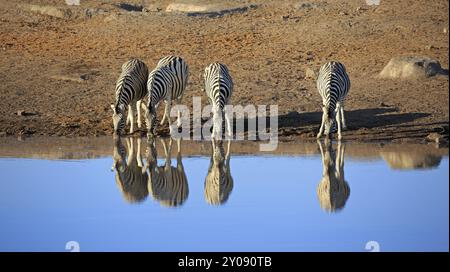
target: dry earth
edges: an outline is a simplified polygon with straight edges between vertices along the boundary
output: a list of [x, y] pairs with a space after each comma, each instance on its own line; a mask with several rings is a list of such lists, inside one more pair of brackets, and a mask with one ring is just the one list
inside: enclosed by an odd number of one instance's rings
[[98, 136], [112, 134], [111, 110], [109, 106], [114, 100], [114, 86], [122, 63], [132, 56], [140, 58], [153, 68], [161, 56], [172, 54], [182, 55], [190, 65], [191, 76], [184, 100], [184, 104], [191, 105], [193, 96], [201, 96], [204, 104], [206, 100], [201, 91], [201, 72], [207, 64], [217, 60], [227, 64], [235, 82], [232, 104], [279, 105], [279, 131], [281, 139], [311, 138], [316, 134], [321, 118], [321, 102], [313, 78], [305, 77], [307, 68], [315, 70], [328, 60], [339, 60], [346, 65], [352, 81], [352, 87], [346, 104], [348, 129], [343, 135], [348, 140], [423, 141], [429, 133], [435, 132], [448, 139], [449, 104], [448, 99], [448, 74], [414, 80], [381, 79], [376, 77], [390, 59], [397, 56], [426, 56], [439, 60], [443, 68], [448, 69], [448, 50], [449, 2], [445, 0], [416, 1], [412, 0], [382, 1], [380, 6], [367, 6], [363, 0], [336, 1], [183, 1], [196, 3], [219, 4], [220, 8], [231, 9], [238, 7], [236, 11], [223, 14], [215, 11], [209, 14], [166, 12], [166, 8], [174, 1], [103, 1], [81, 0], [81, 6], [68, 6], [61, 0], [26, 0], [14, 1], [0, 0], [0, 81], [0, 135]]

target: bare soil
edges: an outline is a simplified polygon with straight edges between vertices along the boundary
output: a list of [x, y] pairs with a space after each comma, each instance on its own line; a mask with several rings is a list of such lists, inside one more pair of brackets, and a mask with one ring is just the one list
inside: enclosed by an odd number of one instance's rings
[[[214, 61], [224, 62], [230, 69], [235, 83], [232, 104], [279, 105], [279, 137], [286, 140], [312, 138], [317, 133], [321, 116], [321, 101], [313, 79], [305, 77], [306, 68], [318, 69], [325, 61], [338, 60], [346, 65], [353, 85], [346, 102], [348, 130], [344, 134], [345, 139], [367, 141], [423, 141], [429, 133], [436, 132], [448, 140], [449, 103], [448, 76], [441, 75], [419, 80], [394, 80], [378, 79], [377, 75], [392, 57], [407, 55], [426, 56], [439, 60], [444, 69], [448, 69], [448, 52], [449, 2], [445, 0], [416, 1], [412, 0], [382, 1], [380, 6], [367, 6], [363, 0], [337, 1], [285, 1], [227, 1], [228, 5], [256, 5], [246, 10], [217, 16], [188, 15], [164, 12], [170, 1], [145, 1], [150, 11], [140, 11], [141, 1], [104, 1], [82, 0], [79, 7], [66, 7], [63, 1], [49, 0], [26, 0], [14, 1], [0, 0], [0, 81], [0, 135], [95, 136], [112, 134], [111, 110], [109, 105], [114, 102], [114, 87], [122, 63], [130, 57], [139, 57], [152, 68], [163, 55], [174, 54], [183, 56], [190, 67], [190, 80], [183, 103], [191, 106], [193, 96], [201, 96], [204, 105], [207, 101], [202, 91], [201, 74], [205, 66]], [[60, 18], [31, 11], [26, 4], [55, 6], [70, 10]], [[161, 134], [168, 133], [162, 127]]]

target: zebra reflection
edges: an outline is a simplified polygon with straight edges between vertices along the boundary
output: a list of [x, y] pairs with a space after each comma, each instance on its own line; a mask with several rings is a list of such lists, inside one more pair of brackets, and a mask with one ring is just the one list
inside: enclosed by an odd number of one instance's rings
[[177, 163], [176, 167], [171, 165], [171, 160], [172, 138], [171, 138], [167, 149], [166, 143], [161, 139], [165, 155], [165, 162], [163, 166], [158, 166], [157, 161], [156, 140], [150, 140], [146, 150], [147, 164], [149, 171], [147, 186], [149, 191], [154, 199], [160, 202], [163, 206], [174, 207], [181, 206], [187, 199], [189, 192], [187, 179], [182, 162], [180, 138], [177, 141]]
[[[137, 203], [145, 200], [148, 194], [147, 185], [147, 173], [145, 167], [143, 167], [141, 155], [141, 139], [125, 138], [127, 149], [123, 145], [120, 137], [114, 137], [113, 165], [111, 170], [116, 172], [115, 180], [125, 200], [130, 203]], [[135, 139], [137, 143], [135, 146]]]
[[218, 143], [214, 145], [214, 139], [212, 142], [212, 151], [210, 163], [207, 176], [206, 175], [204, 192], [205, 194], [205, 198], [208, 203], [212, 205], [221, 205], [225, 203], [228, 199], [231, 192], [233, 188], [233, 179], [231, 175], [230, 166], [230, 148], [232, 142], [228, 141], [227, 151], [225, 155], [223, 144], [223, 141], [218, 141]]
[[322, 178], [317, 188], [317, 195], [321, 208], [329, 212], [334, 212], [343, 209], [350, 194], [350, 188], [344, 177], [344, 160], [345, 146], [339, 140], [337, 147], [337, 153], [332, 147], [331, 141], [325, 141], [325, 152], [324, 152], [321, 141], [317, 141], [320, 149], [323, 166], [323, 171]]

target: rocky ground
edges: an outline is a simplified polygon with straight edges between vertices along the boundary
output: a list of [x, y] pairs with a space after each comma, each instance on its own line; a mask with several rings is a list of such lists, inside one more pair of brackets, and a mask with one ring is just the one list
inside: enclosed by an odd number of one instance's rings
[[[205, 66], [214, 61], [224, 62], [229, 67], [235, 83], [232, 104], [279, 105], [279, 134], [281, 139], [312, 138], [317, 133], [321, 116], [321, 100], [315, 86], [314, 72], [327, 60], [338, 60], [346, 64], [353, 85], [346, 103], [348, 129], [344, 134], [345, 139], [367, 141], [424, 141], [431, 132], [430, 141], [448, 139], [449, 104], [448, 81], [449, 2], [445, 0], [417, 1], [413, 0], [381, 1], [380, 6], [368, 6], [364, 0], [292, 1], [105, 1], [81, 0], [81, 6], [68, 6], [61, 0], [26, 0], [14, 1], [0, 0], [0, 68], [0, 136], [19, 135], [82, 136], [107, 135], [112, 133], [111, 110], [109, 105], [114, 102], [114, 87], [122, 63], [132, 56], [140, 58], [152, 68], [162, 56], [172, 54], [183, 55], [190, 67], [190, 80], [183, 103], [191, 105], [193, 96], [201, 96], [204, 103], [201, 74]], [[385, 79], [378, 76], [390, 59], [399, 56], [426, 56], [439, 61], [444, 70], [439, 75], [407, 79]]]

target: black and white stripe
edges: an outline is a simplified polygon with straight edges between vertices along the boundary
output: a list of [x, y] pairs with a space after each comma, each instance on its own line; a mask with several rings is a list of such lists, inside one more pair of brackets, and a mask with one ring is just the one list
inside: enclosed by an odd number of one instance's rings
[[325, 141], [325, 150], [324, 150], [320, 141], [318, 143], [321, 154], [323, 166], [323, 171], [322, 178], [317, 187], [317, 195], [321, 208], [329, 212], [334, 212], [343, 209], [350, 195], [350, 188], [344, 176], [344, 162], [345, 148], [344, 144], [339, 141], [337, 147], [337, 152], [332, 147], [332, 143], [329, 141]]
[[[186, 63], [181, 57], [171, 56], [167, 56], [159, 61], [157, 67], [149, 74], [147, 83], [148, 97], [146, 118], [149, 135], [153, 135], [156, 129], [156, 108], [162, 100], [166, 103], [163, 120], [167, 119], [170, 128], [171, 128], [170, 113], [171, 104], [174, 99], [178, 103], [182, 98], [188, 81], [189, 73], [188, 65]], [[178, 113], [178, 120], [177, 125], [181, 127], [180, 113]]]
[[130, 133], [134, 133], [134, 121], [135, 113], [137, 110], [138, 120], [138, 127], [141, 128], [141, 105], [142, 99], [146, 97], [147, 93], [146, 84], [148, 76], [148, 69], [144, 62], [137, 59], [130, 59], [122, 65], [122, 71], [116, 83], [115, 94], [115, 104], [111, 106], [113, 110], [113, 117], [114, 133], [118, 133], [122, 132], [125, 126], [125, 122], [124, 118], [126, 107], [128, 107], [128, 112], [127, 123], [130, 122]]
[[344, 101], [350, 89], [350, 80], [346, 71], [345, 67], [341, 62], [332, 61], [325, 64], [320, 68], [317, 83], [318, 90], [322, 98], [323, 109], [322, 123], [317, 137], [320, 138], [325, 130], [325, 136], [329, 135], [333, 126], [337, 123], [338, 133], [339, 140], [341, 137], [341, 124], [344, 129], [346, 128], [344, 113]]
[[223, 145], [223, 141], [219, 141], [217, 145], [214, 145], [214, 141], [212, 141], [212, 153], [209, 166], [207, 175], [205, 180], [204, 191], [205, 198], [208, 203], [212, 205], [221, 205], [225, 203], [228, 199], [231, 193], [234, 184], [233, 179], [231, 175], [230, 164], [230, 146], [232, 142], [228, 141], [228, 146], [226, 154], [225, 154]]
[[130, 138], [126, 138], [128, 149], [128, 153], [120, 141], [122, 140], [118, 137], [114, 139], [114, 150], [113, 157], [114, 163], [112, 168], [116, 173], [115, 179], [117, 185], [121, 191], [125, 200], [131, 203], [140, 202], [144, 201], [148, 195], [147, 184], [148, 176], [144, 166], [143, 166], [140, 153], [140, 139], [137, 139], [137, 146], [134, 145], [134, 139]]
[[[150, 159], [154, 160], [149, 162], [148, 191], [150, 192], [154, 199], [158, 201], [164, 206], [173, 207], [181, 206], [186, 200], [189, 194], [189, 190], [187, 178], [182, 162], [182, 159], [180, 151], [180, 140], [177, 141], [178, 148], [177, 159], [177, 163], [176, 167], [171, 165], [171, 158], [170, 156], [172, 143], [170, 139], [169, 150], [167, 151], [164, 141], [162, 140], [166, 158], [164, 166], [158, 166], [155, 159], [155, 154], [150, 154], [149, 160]], [[153, 153], [157, 152], [154, 146], [149, 150], [153, 149]]]
[[[205, 90], [208, 99], [212, 106], [213, 116], [213, 132], [212, 137], [216, 139], [221, 139], [222, 133], [222, 129], [224, 110], [225, 106], [229, 103], [233, 90], [233, 82], [228, 69], [224, 64], [218, 63], [213, 63], [206, 67], [204, 72]], [[226, 114], [225, 118], [227, 122], [228, 132], [229, 136], [232, 133], [230, 120]]]

